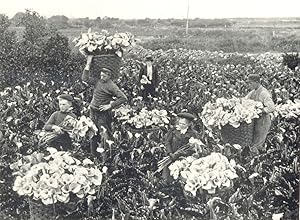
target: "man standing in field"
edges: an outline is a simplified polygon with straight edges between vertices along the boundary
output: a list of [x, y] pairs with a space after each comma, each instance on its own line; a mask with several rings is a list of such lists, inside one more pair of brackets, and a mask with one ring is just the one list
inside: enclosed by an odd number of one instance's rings
[[146, 58], [146, 62], [141, 68], [139, 76], [139, 80], [141, 95], [144, 98], [142, 99], [146, 102], [148, 102], [150, 101], [150, 97], [152, 97], [152, 98], [156, 96], [157, 88], [159, 83], [157, 66], [153, 64], [153, 59], [152, 55], [147, 55]]
[[249, 87], [251, 90], [246, 96], [246, 98], [261, 102], [264, 106], [262, 111], [263, 111], [262, 115], [257, 119], [255, 119], [254, 124], [253, 142], [250, 150], [254, 155], [258, 155], [258, 154], [263, 152], [266, 150], [264, 144], [269, 130], [271, 126], [271, 120], [270, 113], [274, 111], [275, 109], [275, 105], [272, 99], [271, 93], [265, 88], [261, 85], [260, 80], [260, 76], [257, 74], [250, 74], [248, 77], [248, 83]]
[[[87, 64], [82, 75], [82, 81], [86, 82], [95, 86], [91, 103], [90, 104], [90, 117], [97, 126], [99, 130], [102, 130], [102, 126], [105, 130], [104, 134], [106, 135], [102, 139], [106, 140], [112, 138], [112, 129], [111, 125], [112, 121], [112, 114], [111, 110], [126, 102], [127, 102], [127, 97], [112, 80], [115, 73], [110, 69], [106, 68], [96, 69], [97, 65], [96, 64], [97, 60], [93, 60], [93, 56], [87, 56]], [[92, 138], [91, 145], [91, 153], [95, 154], [99, 142], [101, 141], [101, 136], [98, 135]], [[96, 76], [91, 76], [90, 71], [91, 65], [95, 65], [93, 69]]]

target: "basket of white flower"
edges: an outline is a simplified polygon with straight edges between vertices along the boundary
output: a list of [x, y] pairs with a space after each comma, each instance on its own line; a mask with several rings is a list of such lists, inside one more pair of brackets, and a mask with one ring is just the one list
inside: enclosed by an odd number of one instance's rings
[[249, 123], [243, 122], [236, 128], [234, 127], [229, 124], [224, 125], [221, 130], [221, 135], [224, 142], [231, 144], [238, 144], [241, 146], [249, 146], [252, 144], [253, 136], [253, 132], [254, 124], [253, 122]]
[[136, 40], [132, 34], [128, 32], [122, 33], [109, 34], [109, 32], [103, 29], [100, 33], [98, 32], [93, 32], [89, 28], [87, 33], [83, 33], [72, 41], [76, 43], [75, 47], [79, 47], [79, 51], [86, 56], [91, 55], [93, 56], [93, 59], [91, 67], [91, 71], [93, 72], [100, 69], [104, 67], [112, 70], [113, 74], [118, 74], [120, 70], [121, 62], [121, 58], [126, 50], [131, 47], [135, 46]]
[[253, 136], [253, 129], [254, 125], [253, 120], [260, 117], [261, 112], [263, 107], [262, 103], [253, 100], [242, 98], [231, 98], [233, 99], [218, 98], [215, 103], [210, 102], [205, 105], [201, 114], [203, 124], [210, 129], [216, 128], [219, 129], [223, 140], [227, 143], [234, 144], [238, 144], [244, 147], [248, 146], [252, 144]]
[[62, 216], [60, 212], [65, 209], [68, 209], [70, 204], [76, 203], [84, 199], [88, 199], [94, 196], [101, 185], [103, 176], [101, 172], [94, 162], [86, 158], [81, 161], [72, 156], [70, 152], [58, 151], [53, 148], [47, 148], [48, 153], [39, 153], [35, 152], [28, 156], [24, 156], [14, 163], [9, 166], [14, 171], [13, 175], [17, 176], [14, 182], [13, 188], [19, 195], [28, 197], [29, 203], [31, 220], [43, 220], [58, 219], [58, 216]]
[[102, 54], [104, 55], [99, 55], [93, 56], [93, 58], [90, 71], [91, 71], [91, 73], [95, 75], [98, 74], [100, 69], [105, 68], [106, 68], [112, 71], [113, 75], [116, 76], [119, 74], [122, 61], [121, 58], [114, 54]]

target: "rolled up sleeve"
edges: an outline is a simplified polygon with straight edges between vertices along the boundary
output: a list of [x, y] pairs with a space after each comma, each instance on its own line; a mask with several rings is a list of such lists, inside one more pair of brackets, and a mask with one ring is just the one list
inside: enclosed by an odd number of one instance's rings
[[264, 104], [264, 110], [266, 113], [270, 113], [275, 111], [275, 105], [273, 101], [270, 93], [268, 92], [263, 92], [261, 95], [263, 106]]

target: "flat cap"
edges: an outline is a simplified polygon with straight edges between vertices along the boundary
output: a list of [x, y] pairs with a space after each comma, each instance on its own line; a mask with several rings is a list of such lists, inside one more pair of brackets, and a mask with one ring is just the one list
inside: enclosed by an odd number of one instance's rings
[[71, 102], [73, 102], [73, 97], [71, 95], [67, 94], [62, 94], [58, 96], [58, 99], [63, 99], [67, 100]]
[[192, 114], [185, 112], [180, 112], [182, 113], [178, 113], [177, 116], [177, 117], [182, 118], [189, 119], [187, 120], [193, 121], [196, 117]]
[[113, 73], [113, 72], [110, 68], [104, 67], [102, 67], [100, 71], [102, 72], [109, 73]]
[[257, 74], [249, 74], [248, 77], [248, 81], [259, 82], [260, 82], [260, 76]]

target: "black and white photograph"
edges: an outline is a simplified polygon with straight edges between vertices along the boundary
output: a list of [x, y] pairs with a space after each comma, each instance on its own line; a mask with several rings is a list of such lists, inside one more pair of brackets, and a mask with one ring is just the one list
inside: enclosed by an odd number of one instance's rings
[[0, 0], [0, 220], [295, 220], [299, 220], [300, 129], [300, 0], [292, 0], [84, 0]]

